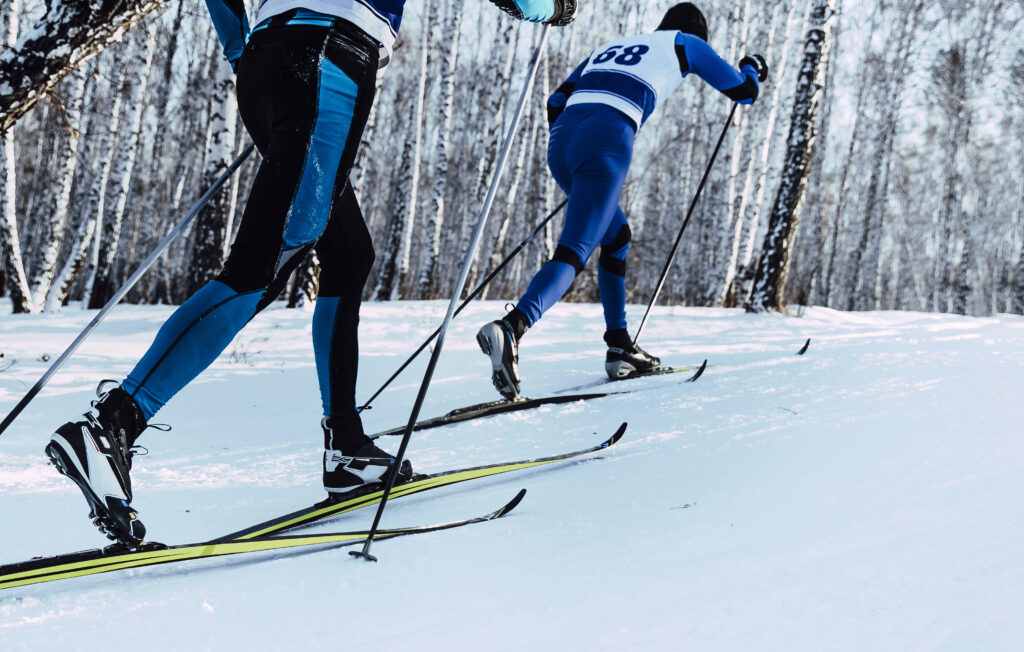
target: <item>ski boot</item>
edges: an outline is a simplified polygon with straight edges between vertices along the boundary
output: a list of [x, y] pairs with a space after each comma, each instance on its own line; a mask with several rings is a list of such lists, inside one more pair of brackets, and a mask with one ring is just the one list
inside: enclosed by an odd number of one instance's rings
[[[395, 457], [378, 448], [363, 432], [361, 423], [357, 414], [354, 418], [338, 417], [324, 417], [321, 422], [325, 440], [323, 483], [330, 498], [344, 498], [350, 491], [374, 485], [382, 485], [387, 482], [389, 474], [394, 471]], [[395, 485], [407, 482], [413, 475], [411, 462], [405, 459], [395, 480]]]
[[653, 373], [663, 369], [660, 359], [651, 355], [633, 343], [625, 329], [606, 330], [604, 338], [609, 347], [606, 356], [605, 369], [610, 379], [618, 379], [636, 375], [643, 375]]
[[112, 381], [102, 381], [97, 388], [98, 401], [93, 402], [93, 409], [84, 414], [84, 420], [64, 424], [57, 429], [44, 450], [59, 472], [76, 483], [90, 505], [93, 522], [107, 537], [133, 548], [143, 544], [146, 531], [135, 509], [131, 507], [132, 492], [129, 474], [132, 464], [133, 444], [147, 425], [141, 410], [132, 397], [118, 385], [107, 391], [103, 388]]
[[512, 309], [505, 318], [486, 324], [478, 331], [476, 338], [482, 352], [489, 356], [493, 370], [492, 381], [495, 387], [505, 399], [514, 400], [519, 396], [521, 380], [518, 365], [518, 343], [529, 326], [526, 316], [517, 309]]

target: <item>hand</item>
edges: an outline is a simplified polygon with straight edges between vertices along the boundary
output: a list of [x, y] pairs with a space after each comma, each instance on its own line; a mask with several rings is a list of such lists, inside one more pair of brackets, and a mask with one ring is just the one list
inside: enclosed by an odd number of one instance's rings
[[741, 69], [747, 66], [752, 67], [757, 77], [759, 82], [765, 82], [768, 78], [768, 66], [763, 56], [757, 54], [745, 56], [741, 59], [738, 66]]
[[554, 0], [555, 12], [552, 18], [546, 22], [556, 26], [565, 26], [571, 23], [574, 19], [577, 12], [578, 4], [578, 0]]
[[533, 22], [543, 22], [554, 25], [563, 26], [572, 22], [575, 17], [578, 0], [490, 0], [493, 4], [506, 13], [518, 19], [523, 19]]

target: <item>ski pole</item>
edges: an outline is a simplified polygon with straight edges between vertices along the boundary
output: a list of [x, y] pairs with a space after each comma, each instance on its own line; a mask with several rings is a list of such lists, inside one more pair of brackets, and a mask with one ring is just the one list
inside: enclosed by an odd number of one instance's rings
[[536, 75], [549, 35], [550, 25], [545, 25], [541, 33], [540, 40], [534, 53], [515, 113], [506, 135], [493, 177], [464, 261], [461, 273], [443, 321], [422, 382], [412, 409], [394, 464], [394, 471], [390, 473], [367, 539], [361, 551], [350, 551], [350, 555], [369, 561], [378, 561], [369, 552], [408, 445], [442, 348], [448, 327], [454, 315], [455, 308], [467, 281], [469, 271], [490, 212], [501, 176], [508, 159], [512, 144]]
[[[455, 311], [453, 317], [456, 316], [474, 300], [489, 284], [532, 240], [568, 203], [567, 198], [546, 217], [535, 228], [505, 259], [489, 273]], [[358, 409], [359, 413], [369, 408], [372, 403], [415, 359], [439, 334], [442, 329], [438, 328], [431, 334], [372, 396]]]
[[675, 256], [680, 245], [683, 234], [693, 214], [695, 207], [708, 178], [711, 170], [739, 104], [734, 103], [694, 196], [690, 204], [689, 208], [664, 267], [651, 299], [632, 342], [635, 348], [641, 332], [656, 301], [663, 287]]
[[170, 244], [191, 222], [231, 177], [254, 150], [255, 145], [251, 142], [226, 170], [195, 203], [188, 212], [158, 245], [154, 251], [146, 258], [137, 270], [113, 296], [72, 343], [50, 367], [0, 424], [0, 435], [4, 432], [30, 402], [43, 388], [53, 376], [130, 290]]

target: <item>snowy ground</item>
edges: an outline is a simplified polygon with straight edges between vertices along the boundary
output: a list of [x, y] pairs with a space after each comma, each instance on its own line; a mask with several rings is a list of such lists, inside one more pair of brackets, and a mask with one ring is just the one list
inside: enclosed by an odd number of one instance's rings
[[[630, 381], [644, 392], [488, 419], [415, 435], [409, 455], [420, 472], [552, 454], [591, 445], [628, 420], [624, 442], [602, 456], [393, 502], [384, 516], [384, 526], [425, 524], [486, 513], [525, 487], [530, 493], [515, 513], [497, 522], [377, 544], [378, 565], [355, 561], [343, 549], [215, 560], [112, 573], [0, 592], [0, 649], [386, 649], [1007, 650], [1024, 648], [1024, 508], [1024, 444], [1020, 443], [1024, 390], [1024, 318], [977, 319], [905, 313], [843, 313], [814, 308], [799, 318], [725, 310], [664, 308], [654, 312], [643, 345], [675, 365], [711, 360], [705, 377], [691, 386], [667, 377]], [[174, 430], [146, 433], [150, 456], [135, 459], [135, 501], [154, 539], [177, 543], [209, 539], [319, 499], [319, 401], [310, 346], [310, 313], [273, 308], [255, 320], [212, 367], [157, 416]], [[47, 466], [41, 451], [51, 429], [85, 409], [97, 380], [122, 377], [145, 349], [169, 308], [120, 307], [0, 441], [0, 564], [101, 545], [78, 490]], [[602, 377], [603, 355], [599, 306], [559, 305], [526, 337], [521, 352], [525, 395], [537, 396]], [[35, 381], [92, 315], [73, 309], [51, 316], [13, 316], [0, 304], [0, 370], [0, 411], [4, 415]], [[441, 303], [366, 304], [362, 324], [361, 396], [368, 396], [443, 317]], [[496, 301], [471, 308], [454, 324], [422, 416], [494, 398], [487, 366], [471, 335], [502, 309]], [[365, 417], [369, 432], [404, 423], [424, 367], [421, 361]], [[373, 512], [364, 509], [325, 525], [326, 532], [367, 528]], [[793, 355], [807, 337], [814, 339], [806, 357]]]

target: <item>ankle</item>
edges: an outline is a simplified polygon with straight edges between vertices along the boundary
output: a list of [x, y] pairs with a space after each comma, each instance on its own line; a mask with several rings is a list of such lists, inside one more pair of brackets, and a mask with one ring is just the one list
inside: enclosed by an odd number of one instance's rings
[[343, 415], [325, 416], [322, 420], [321, 424], [324, 434], [324, 449], [339, 451], [345, 455], [353, 455], [361, 448], [372, 441], [364, 432], [360, 417], [357, 413], [350, 415]]
[[530, 326], [528, 317], [521, 311], [517, 308], [513, 308], [503, 319], [510, 327], [515, 337], [517, 344]]
[[604, 335], [604, 340], [610, 348], [614, 348], [621, 349], [625, 351], [633, 351], [633, 343], [626, 329], [608, 329]]
[[111, 389], [95, 404], [100, 419], [118, 435], [124, 438], [127, 448], [133, 446], [142, 433], [147, 427], [147, 422], [141, 408], [131, 395], [119, 386]]

